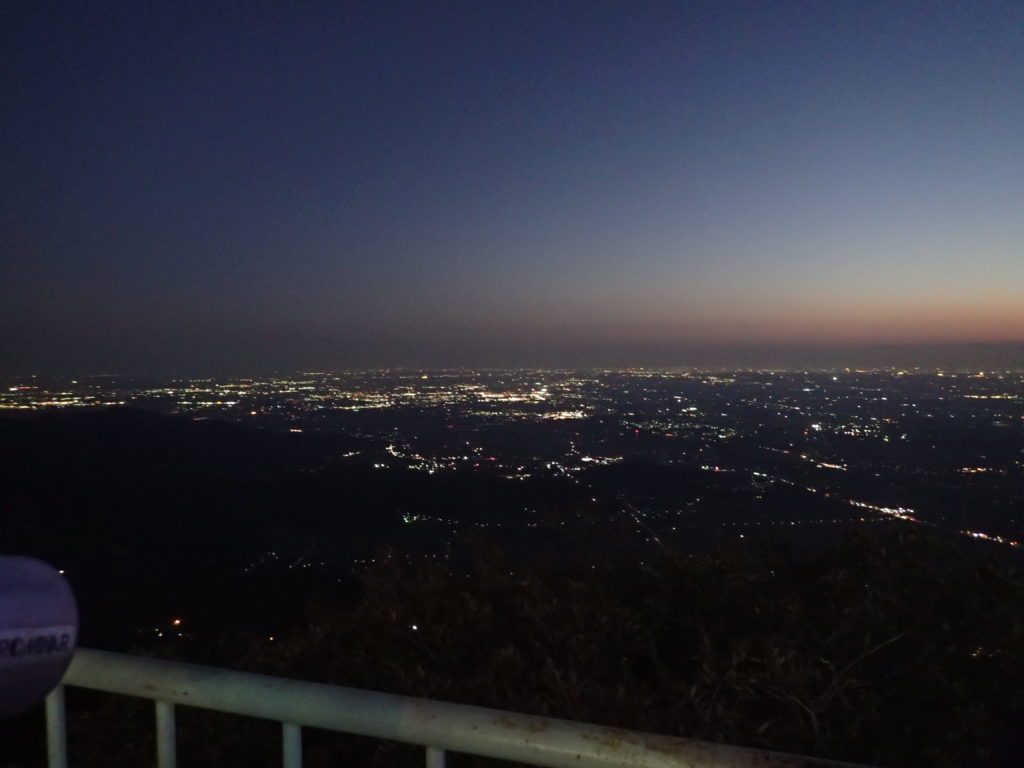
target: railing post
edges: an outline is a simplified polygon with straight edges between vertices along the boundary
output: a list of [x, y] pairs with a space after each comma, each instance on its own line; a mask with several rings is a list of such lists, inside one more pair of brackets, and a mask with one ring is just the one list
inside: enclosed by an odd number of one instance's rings
[[47, 739], [47, 755], [49, 768], [67, 768], [67, 752], [66, 715], [63, 686], [59, 685], [46, 697], [45, 704]]
[[426, 748], [426, 757], [425, 768], [445, 768], [446, 759], [445, 754], [445, 750], [436, 747], [428, 746]]
[[176, 768], [176, 741], [174, 704], [163, 701], [155, 701], [156, 723], [157, 763], [158, 768]]
[[302, 751], [301, 728], [299, 725], [288, 723], [282, 723], [283, 755], [283, 768], [301, 768], [302, 762]]

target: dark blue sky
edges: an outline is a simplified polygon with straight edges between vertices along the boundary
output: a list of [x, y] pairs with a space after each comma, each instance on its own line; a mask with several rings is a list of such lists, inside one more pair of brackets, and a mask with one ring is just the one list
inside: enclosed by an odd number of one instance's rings
[[494, 2], [432, 3], [5, 3], [0, 15], [0, 369], [27, 371], [236, 371], [376, 365], [686, 363], [695, 348], [1024, 340], [1024, 2]]

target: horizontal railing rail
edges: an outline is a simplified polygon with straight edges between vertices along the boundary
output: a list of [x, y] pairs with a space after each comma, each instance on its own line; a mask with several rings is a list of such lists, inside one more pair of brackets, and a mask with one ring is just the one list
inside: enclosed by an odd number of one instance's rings
[[284, 768], [300, 768], [302, 759], [302, 727], [311, 727], [416, 744], [426, 747], [426, 768], [444, 768], [446, 750], [553, 768], [832, 768], [856, 768], [850, 764], [675, 737], [638, 732], [563, 720], [170, 661], [79, 648], [61, 685], [46, 699], [49, 768], [67, 768], [67, 756], [63, 684], [154, 700], [158, 768], [176, 768], [175, 707], [184, 705], [282, 722], [282, 757]]

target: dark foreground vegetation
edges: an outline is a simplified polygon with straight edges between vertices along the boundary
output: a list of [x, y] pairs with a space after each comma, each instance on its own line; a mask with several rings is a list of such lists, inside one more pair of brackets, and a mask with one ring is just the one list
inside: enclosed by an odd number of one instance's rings
[[[391, 559], [367, 574], [362, 600], [347, 609], [310, 601], [307, 622], [285, 637], [225, 635], [208, 647], [185, 644], [165, 653], [175, 657], [300, 678], [430, 697], [765, 748], [889, 766], [1017, 765], [1020, 751], [1014, 740], [1024, 701], [1024, 578], [1010, 570], [967, 563], [949, 544], [909, 529], [891, 534], [852, 536], [831, 552], [798, 561], [781, 552], [721, 552], [706, 556], [661, 556], [652, 563], [573, 570], [538, 564], [524, 570], [482, 544], [474, 567], [458, 571], [445, 566], [406, 568]], [[152, 708], [128, 700], [87, 695], [76, 700], [70, 742], [78, 766], [151, 763]], [[280, 756], [277, 725], [185, 709], [180, 716], [181, 764], [190, 766], [277, 765]], [[421, 755], [410, 747], [312, 732], [306, 734], [307, 765], [416, 765]]]

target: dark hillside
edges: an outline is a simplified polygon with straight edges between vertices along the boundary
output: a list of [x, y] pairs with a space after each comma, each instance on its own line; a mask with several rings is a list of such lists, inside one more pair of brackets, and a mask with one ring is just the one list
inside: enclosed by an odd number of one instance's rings
[[[217, 623], [253, 615], [244, 597], [254, 591], [238, 588], [245, 566], [285, 534], [299, 537], [318, 510], [330, 510], [329, 525], [318, 524], [305, 533], [349, 535], [375, 543], [392, 520], [378, 508], [350, 501], [375, 493], [369, 484], [335, 482], [330, 485], [310, 483], [309, 474], [353, 447], [353, 440], [335, 436], [279, 434], [227, 424], [118, 409], [100, 412], [44, 414], [28, 418], [0, 419], [0, 514], [4, 519], [3, 551], [38, 556], [65, 570], [83, 606], [85, 642], [123, 642], [141, 627], [173, 612], [208, 613]], [[258, 601], [263, 618], [274, 612], [274, 601], [264, 594]], [[341, 497], [336, 486], [345, 485], [350, 493]]]

